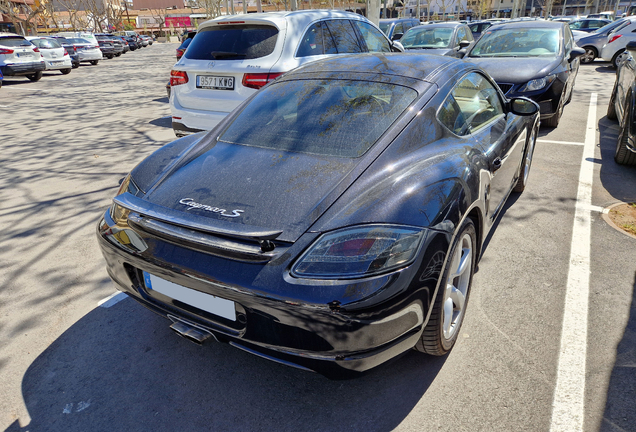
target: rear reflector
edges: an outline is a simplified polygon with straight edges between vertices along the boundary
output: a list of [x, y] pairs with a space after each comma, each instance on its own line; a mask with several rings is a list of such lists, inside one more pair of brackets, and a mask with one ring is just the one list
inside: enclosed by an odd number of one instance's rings
[[623, 35], [614, 35], [616, 36], [612, 36], [609, 40], [608, 43], [611, 43], [616, 40], [620, 38]]
[[259, 89], [283, 74], [284, 73], [249, 73], [244, 75], [242, 82], [242, 86], [250, 88]]
[[172, 70], [171, 73], [170, 82], [170, 86], [172, 87], [177, 85], [186, 84], [188, 81], [188, 76], [186, 72], [184, 71], [178, 71]]

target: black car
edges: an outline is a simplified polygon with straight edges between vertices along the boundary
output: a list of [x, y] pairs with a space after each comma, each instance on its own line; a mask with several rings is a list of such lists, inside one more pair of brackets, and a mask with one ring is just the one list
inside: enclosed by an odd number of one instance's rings
[[550, 127], [557, 127], [565, 105], [570, 101], [579, 67], [579, 57], [586, 52], [582, 49], [577, 47], [573, 39], [571, 31], [566, 23], [553, 21], [518, 21], [491, 26], [468, 52], [464, 59], [477, 64], [486, 70], [495, 80], [504, 93], [510, 97], [526, 96], [539, 103], [542, 123]]
[[111, 39], [107, 38], [100, 38], [96, 37], [97, 41], [98, 41], [99, 47], [102, 52], [103, 56], [106, 58], [111, 59], [115, 56], [116, 52], [114, 45]]
[[629, 41], [626, 46], [626, 50], [629, 54], [622, 63], [619, 63], [616, 74], [616, 79], [608, 107], [607, 117], [612, 120], [618, 120], [620, 127], [614, 158], [617, 163], [628, 165], [636, 165], [636, 121], [636, 111], [635, 107], [636, 99], [636, 62], [633, 56], [636, 55], [636, 41]]
[[405, 33], [400, 42], [406, 51], [415, 51], [461, 58], [465, 55], [467, 49], [473, 45], [474, 40], [471, 32], [467, 25], [459, 23], [438, 23], [434, 24], [423, 25], [411, 28]]
[[408, 30], [413, 27], [420, 25], [420, 21], [416, 19], [410, 18], [397, 18], [393, 19], [380, 19], [379, 24], [380, 30], [390, 39], [394, 41], [399, 41], [406, 32]]
[[122, 36], [123, 39], [127, 42], [129, 46], [131, 51], [135, 51], [139, 46], [139, 45], [136, 38], [131, 36]]
[[[120, 56], [124, 50], [122, 41], [118, 39], [114, 38], [110, 35], [106, 34], [95, 34], [96, 39], [97, 39], [101, 50], [102, 46], [106, 47], [109, 43], [111, 47], [108, 54], [106, 51], [102, 50], [103, 55], [111, 60], [115, 56]], [[104, 42], [104, 45], [101, 44]]]
[[71, 58], [72, 62], [72, 68], [78, 68], [80, 64], [79, 53], [78, 55], [77, 49], [71, 41], [64, 37], [58, 36], [51, 36], [51, 38], [57, 40], [62, 46]]
[[176, 50], [176, 57], [177, 61], [181, 59], [187, 48], [189, 46], [193, 39], [196, 34], [196, 31], [191, 31], [193, 32], [188, 32], [184, 37], [182, 42], [178, 48]]
[[366, 371], [412, 348], [433, 355], [443, 355], [452, 348], [464, 319], [472, 277], [484, 241], [511, 192], [526, 188], [539, 122], [537, 104], [525, 98], [507, 99], [486, 73], [475, 64], [437, 55], [377, 53], [339, 56], [311, 63], [286, 73], [255, 94], [208, 133], [198, 133], [167, 144], [143, 161], [124, 179], [111, 207], [98, 222], [97, 233], [109, 274], [121, 290], [150, 309], [170, 319], [173, 331], [197, 343], [213, 338], [270, 360], [336, 377]]

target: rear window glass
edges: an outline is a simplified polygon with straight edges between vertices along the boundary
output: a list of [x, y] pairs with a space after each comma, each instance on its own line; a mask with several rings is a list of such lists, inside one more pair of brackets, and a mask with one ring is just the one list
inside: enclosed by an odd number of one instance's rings
[[31, 41], [33, 44], [39, 48], [46, 49], [61, 48], [61, 44], [57, 41], [52, 39], [35, 39]]
[[417, 92], [410, 88], [397, 85], [365, 81], [343, 80], [300, 80], [275, 83], [262, 90], [222, 134], [219, 140], [224, 142], [289, 151], [340, 157], [357, 157], [364, 154], [417, 97]]
[[0, 45], [12, 47], [25, 46], [31, 46], [31, 43], [24, 38], [22, 37], [0, 37]]
[[186, 58], [196, 60], [227, 60], [254, 59], [264, 57], [272, 53], [276, 43], [278, 31], [275, 27], [266, 25], [223, 25], [203, 29], [196, 34], [185, 55]]

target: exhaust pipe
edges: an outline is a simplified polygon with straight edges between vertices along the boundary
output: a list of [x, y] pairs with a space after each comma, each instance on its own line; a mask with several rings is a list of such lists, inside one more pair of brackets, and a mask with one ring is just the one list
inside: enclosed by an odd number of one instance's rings
[[169, 328], [180, 336], [198, 345], [202, 345], [204, 341], [211, 337], [216, 340], [213, 334], [207, 330], [192, 323], [190, 323], [179, 318], [169, 315], [168, 317], [173, 323]]

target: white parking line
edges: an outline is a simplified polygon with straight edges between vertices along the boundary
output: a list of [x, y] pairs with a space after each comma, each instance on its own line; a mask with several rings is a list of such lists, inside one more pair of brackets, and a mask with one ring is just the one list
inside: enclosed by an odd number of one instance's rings
[[551, 432], [583, 431], [584, 415], [588, 307], [589, 289], [592, 192], [594, 151], [596, 142], [596, 121], [597, 93], [592, 93], [589, 108], [586, 130], [585, 142], [580, 170], [577, 197], [573, 227], [568, 278], [565, 300], [557, 378], [552, 407]]
[[98, 302], [98, 306], [105, 308], [110, 308], [110, 307], [127, 298], [127, 295], [122, 292], [116, 292], [111, 295], [103, 299]]
[[569, 145], [576, 145], [581, 146], [585, 145], [585, 143], [579, 142], [556, 141], [554, 140], [546, 140], [538, 139], [537, 142], [546, 143], [556, 144]]

